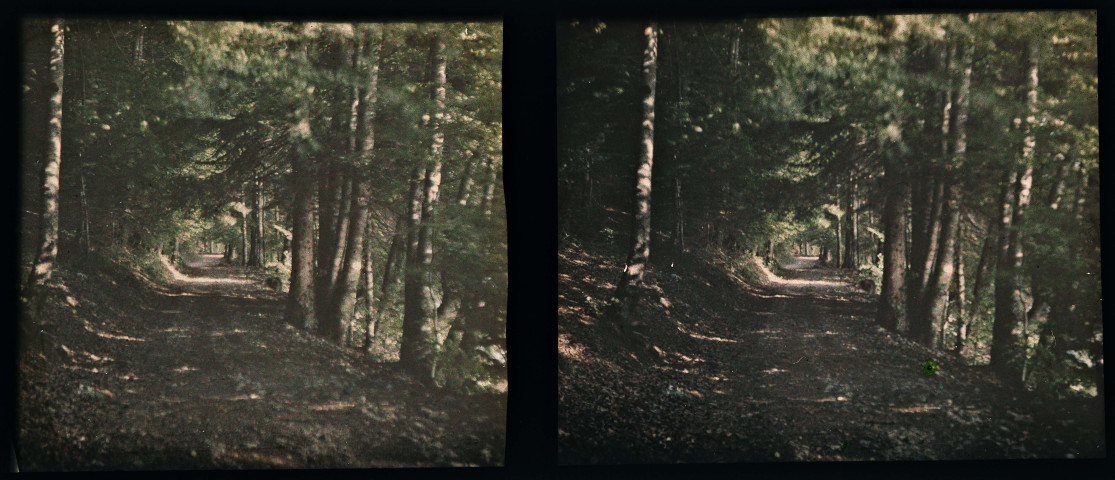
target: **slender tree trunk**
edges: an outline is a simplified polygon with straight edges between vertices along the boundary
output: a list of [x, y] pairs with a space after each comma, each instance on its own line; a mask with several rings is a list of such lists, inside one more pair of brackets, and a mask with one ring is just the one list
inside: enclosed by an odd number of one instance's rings
[[58, 200], [62, 142], [63, 87], [64, 71], [63, 59], [65, 42], [64, 23], [60, 18], [51, 27], [53, 41], [50, 52], [50, 73], [52, 93], [49, 102], [50, 115], [49, 126], [49, 143], [43, 167], [43, 178], [39, 246], [29, 282], [30, 292], [26, 295], [30, 302], [31, 311], [36, 315], [40, 312], [45, 300], [45, 288], [53, 273], [54, 264], [58, 253], [59, 219]]
[[948, 292], [954, 271], [957, 234], [960, 217], [960, 186], [954, 182], [946, 188], [946, 196], [941, 229], [934, 268], [927, 284], [924, 296], [924, 312], [916, 317], [919, 320], [911, 325], [911, 338], [927, 346], [932, 345], [934, 331], [946, 321], [948, 302]]
[[954, 352], [958, 354], [961, 352], [967, 339], [968, 333], [970, 313], [967, 309], [966, 286], [966, 282], [963, 257], [963, 248], [964, 230], [961, 226], [957, 234], [958, 239], [957, 252], [955, 257], [956, 267], [956, 274], [955, 272], [957, 297], [955, 303], [957, 321], [955, 342], [952, 347]]
[[323, 332], [327, 338], [337, 343], [345, 344], [349, 324], [354, 316], [357, 297], [357, 285], [363, 264], [364, 246], [364, 235], [369, 218], [367, 200], [369, 192], [367, 180], [357, 179], [355, 183], [351, 210], [351, 227], [347, 231], [348, 237], [342, 267], [339, 272], [337, 281], [331, 294], [331, 307], [327, 315], [323, 320]]
[[1029, 56], [1027, 105], [1029, 115], [1024, 123], [1025, 135], [1023, 140], [1021, 172], [1014, 185], [1014, 206], [1005, 242], [1004, 257], [1000, 259], [999, 271], [996, 277], [996, 311], [991, 350], [991, 367], [1003, 380], [1013, 384], [1021, 383], [1024, 353], [1013, 330], [1020, 324], [1025, 322], [1025, 309], [1022, 289], [1023, 275], [1023, 253], [1021, 231], [1030, 197], [1032, 183], [1033, 159], [1036, 142], [1033, 130], [1037, 114], [1037, 89], [1039, 85], [1037, 58], [1037, 40], [1029, 43]]
[[485, 216], [490, 216], [492, 212], [495, 188], [497, 180], [497, 168], [496, 161], [493, 157], [488, 159], [487, 166], [488, 177], [484, 189], [484, 195], [482, 203], [482, 209]]
[[460, 178], [456, 198], [456, 202], [463, 207], [468, 205], [471, 189], [473, 182], [473, 177], [476, 165], [480, 161], [468, 152], [466, 160], [466, 167]]
[[[947, 320], [948, 293], [954, 271], [961, 217], [962, 193], [957, 175], [966, 155], [966, 124], [969, 106], [972, 49], [969, 45], [964, 47], [959, 70], [954, 77], [957, 83], [955, 108], [947, 108], [946, 113], [951, 112], [946, 125], [942, 130], [951, 138], [952, 149], [945, 144], [945, 152], [948, 163], [942, 183], [947, 183], [943, 190], [941, 221], [939, 239], [932, 269], [926, 287], [924, 300], [927, 317], [924, 322], [915, 327], [914, 338], [926, 345], [932, 345], [932, 331], [943, 327]], [[950, 75], [954, 73], [950, 54], [948, 68]], [[947, 103], [951, 104], [951, 93]]]
[[434, 38], [431, 47], [431, 63], [434, 67], [434, 90], [435, 110], [431, 118], [433, 132], [429, 158], [422, 185], [421, 212], [414, 244], [414, 260], [407, 263], [411, 265], [406, 274], [404, 319], [400, 344], [400, 362], [411, 375], [417, 378], [432, 380], [435, 375], [436, 335], [436, 315], [431, 282], [433, 252], [434, 217], [441, 179], [441, 160], [445, 134], [441, 130], [441, 124], [445, 109], [446, 89], [446, 71], [445, 42], [440, 38]]
[[381, 304], [385, 305], [398, 282], [399, 265], [406, 259], [406, 234], [409, 228], [407, 224], [409, 216], [403, 215], [399, 215], [396, 219], [392, 239], [384, 265], [384, 270], [382, 280], [380, 283], [381, 293]]
[[619, 281], [615, 296], [620, 306], [620, 316], [623, 321], [628, 321], [634, 306], [638, 300], [638, 289], [641, 285], [650, 253], [651, 227], [651, 196], [653, 156], [655, 94], [657, 78], [657, 25], [653, 22], [645, 29], [646, 41], [643, 63], [643, 74], [644, 86], [641, 153], [638, 164], [635, 192], [635, 207], [633, 241], [625, 270]]
[[333, 256], [329, 260], [330, 264], [328, 278], [328, 283], [331, 287], [331, 291], [335, 288], [346, 253], [350, 220], [350, 213], [352, 205], [354, 179], [350, 171], [341, 181], [341, 194], [337, 206], [337, 216], [333, 224], [336, 230], [332, 236], [335, 240], [335, 246], [331, 249]]
[[844, 257], [842, 263], [842, 267], [852, 269], [857, 269], [858, 245], [858, 217], [856, 210], [858, 207], [858, 201], [857, 197], [858, 187], [855, 182], [854, 178], [850, 178], [847, 190], [847, 198], [846, 202], [848, 223], [848, 227], [845, 232], [846, 236], [845, 242]]
[[262, 239], [264, 234], [263, 229], [263, 218], [262, 213], [263, 203], [261, 187], [259, 180], [253, 180], [251, 186], [251, 211], [248, 218], [251, 226], [250, 237], [250, 246], [247, 263], [250, 266], [261, 267], [263, 263]]
[[904, 211], [905, 205], [905, 189], [898, 172], [897, 159], [892, 159], [885, 163], [884, 181], [887, 189], [883, 217], [884, 240], [883, 251], [883, 275], [878, 313], [880, 325], [890, 330], [905, 333], [909, 327], [907, 319], [904, 291], [906, 242], [905, 243], [906, 216]]
[[364, 235], [363, 270], [362, 274], [364, 287], [362, 291], [366, 312], [364, 329], [365, 335], [362, 346], [364, 350], [370, 352], [373, 338], [377, 335], [376, 297], [375, 292], [374, 274], [373, 251], [371, 247], [373, 235], [373, 222], [367, 221]]
[[[305, 92], [304, 98], [295, 112], [291, 135], [295, 142], [295, 157], [292, 163], [292, 176], [295, 180], [295, 192], [292, 216], [293, 218], [291, 276], [286, 317], [288, 323], [313, 332], [317, 327], [317, 318], [315, 310], [314, 285], [314, 275], [313, 202], [315, 183], [313, 179], [313, 166], [310, 160], [312, 153], [312, 132], [309, 109], [312, 101], [313, 86], [306, 85], [302, 87]], [[308, 62], [306, 46], [304, 42], [299, 50], [300, 57]]]

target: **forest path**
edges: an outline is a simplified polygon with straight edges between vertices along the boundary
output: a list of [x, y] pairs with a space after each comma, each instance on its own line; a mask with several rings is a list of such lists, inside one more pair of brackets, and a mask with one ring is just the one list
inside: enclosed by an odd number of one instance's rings
[[493, 396], [459, 396], [421, 386], [389, 364], [374, 363], [363, 356], [283, 323], [281, 295], [263, 288], [260, 270], [218, 265], [220, 255], [201, 255], [186, 262], [190, 275], [175, 272], [173, 284], [137, 293], [139, 298], [97, 297], [79, 282], [70, 282], [75, 303], [128, 303], [101, 317], [96, 310], [86, 315], [73, 332], [58, 333], [70, 360], [37, 380], [41, 397], [23, 397], [30, 409], [43, 408], [30, 423], [43, 429], [23, 433], [23, 469], [177, 469], [369, 467], [484, 465], [502, 462], [504, 447], [505, 399]]
[[[559, 313], [559, 443], [562, 463], [598, 462], [623, 463], [756, 461], [903, 460], [1103, 456], [1102, 411], [1097, 436], [1095, 418], [1063, 418], [1036, 405], [1019, 404], [983, 370], [970, 368], [947, 354], [928, 349], [887, 332], [874, 324], [874, 296], [854, 289], [850, 272], [817, 267], [814, 257], [795, 257], [784, 266], [780, 277], [764, 288], [735, 283], [707, 266], [679, 267], [677, 273], [651, 276], [646, 337], [662, 355], [654, 365], [642, 364], [623, 354], [624, 346], [599, 337], [603, 332], [576, 296], [606, 298], [607, 292], [588, 285], [608, 278], [607, 268], [592, 270], [602, 259], [571, 250], [561, 259]], [[919, 363], [932, 357], [940, 362], [940, 371], [931, 377], [923, 374]]]

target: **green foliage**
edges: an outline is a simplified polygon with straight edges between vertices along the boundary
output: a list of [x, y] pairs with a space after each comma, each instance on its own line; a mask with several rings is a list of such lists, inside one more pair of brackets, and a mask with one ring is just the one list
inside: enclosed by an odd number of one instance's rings
[[939, 369], [939, 363], [934, 359], [929, 359], [924, 361], [920, 364], [921, 368], [922, 374], [926, 376], [932, 376], [936, 374]]

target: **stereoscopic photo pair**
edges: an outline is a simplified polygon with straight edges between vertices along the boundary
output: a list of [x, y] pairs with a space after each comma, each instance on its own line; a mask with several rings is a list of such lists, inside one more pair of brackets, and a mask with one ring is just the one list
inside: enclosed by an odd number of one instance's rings
[[[587, 464], [732, 463], [1103, 458], [1105, 447], [1100, 261], [1097, 18], [1095, 10], [636, 21], [583, 18], [556, 21], [554, 63], [555, 111], [532, 112], [555, 120], [556, 154], [509, 149], [527, 119], [513, 112], [505, 140], [504, 117], [525, 94], [519, 85], [505, 98], [503, 74], [523, 82], [535, 68], [505, 62], [504, 44], [515, 41], [500, 22], [211, 21], [142, 19], [30, 18], [21, 22], [20, 323], [14, 467], [21, 471], [184, 470], [504, 466], [525, 443], [556, 445], [556, 463], [528, 469]], [[515, 363], [553, 355], [516, 356], [516, 321], [532, 332], [553, 328], [553, 311], [519, 299], [553, 297], [548, 280], [518, 278], [516, 266], [551, 263], [553, 254], [518, 250], [516, 230], [557, 219], [557, 379], [543, 369], [518, 377]], [[551, 392], [556, 379], [556, 431], [519, 431], [508, 445], [508, 413], [526, 415], [513, 392]], [[516, 187], [535, 178], [556, 179], [557, 203], [552, 214], [521, 207], [553, 190]]]

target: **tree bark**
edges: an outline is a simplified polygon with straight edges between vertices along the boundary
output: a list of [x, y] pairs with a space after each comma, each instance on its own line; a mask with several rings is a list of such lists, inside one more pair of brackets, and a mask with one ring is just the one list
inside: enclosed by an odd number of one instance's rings
[[[291, 277], [286, 316], [287, 322], [310, 331], [316, 330], [317, 324], [314, 293], [314, 275], [313, 202], [315, 183], [313, 179], [313, 166], [310, 160], [312, 152], [312, 132], [309, 109], [312, 101], [313, 86], [305, 85], [301, 87], [306, 92], [295, 111], [291, 134], [295, 142], [295, 157], [292, 163], [292, 175], [295, 180], [295, 194], [292, 215], [293, 226], [292, 237], [292, 246]], [[302, 59], [308, 62], [306, 46], [303, 42], [299, 52]]]
[[1028, 48], [1027, 103], [1028, 116], [1024, 123], [1025, 133], [1022, 150], [1021, 171], [1014, 184], [1014, 200], [1009, 227], [1005, 231], [1004, 257], [1000, 259], [1000, 263], [996, 278], [996, 313], [992, 331], [991, 366], [1001, 379], [1012, 384], [1021, 384], [1024, 353], [1014, 332], [1015, 328], [1025, 321], [1025, 309], [1022, 289], [1023, 275], [1023, 253], [1021, 231], [1030, 197], [1033, 169], [1033, 159], [1036, 140], [1033, 131], [1037, 114], [1037, 89], [1039, 85], [1037, 57], [1037, 41], [1031, 41]]
[[332, 341], [341, 344], [345, 344], [350, 322], [354, 316], [357, 297], [356, 289], [363, 264], [364, 246], [364, 235], [368, 221], [367, 199], [369, 192], [367, 180], [356, 179], [354, 189], [355, 193], [352, 199], [351, 214], [351, 228], [347, 229], [347, 237], [344, 259], [331, 295], [331, 308], [323, 319], [323, 334]]
[[414, 260], [407, 263], [412, 266], [406, 273], [404, 318], [400, 346], [400, 363], [412, 376], [426, 380], [432, 380], [435, 374], [436, 336], [436, 305], [434, 305], [431, 281], [433, 254], [433, 234], [434, 218], [441, 180], [441, 160], [444, 143], [444, 134], [441, 129], [445, 109], [446, 89], [446, 69], [445, 42], [439, 37], [435, 37], [431, 45], [431, 62], [434, 67], [434, 113], [431, 117], [433, 135], [423, 182], [420, 221], [417, 226], [416, 238], [414, 244]]
[[[947, 319], [949, 285], [953, 282], [957, 239], [959, 230], [962, 191], [957, 177], [966, 153], [966, 124], [969, 106], [972, 53], [971, 44], [963, 47], [959, 71], [954, 74], [950, 55], [948, 69], [951, 76], [956, 79], [956, 108], [946, 108], [947, 122], [942, 131], [947, 134], [944, 154], [948, 162], [942, 183], [947, 183], [942, 190], [939, 242], [933, 260], [933, 266], [929, 275], [923, 299], [926, 317], [914, 326], [912, 338], [926, 345], [932, 345], [934, 331], [942, 328]], [[948, 101], [951, 105], [951, 94]], [[951, 143], [951, 149], [947, 147]]]
[[[957, 254], [955, 257], [956, 266], [955, 274], [957, 295], [955, 304], [956, 306], [956, 316], [957, 320], [955, 341], [952, 347], [954, 352], [958, 354], [961, 352], [967, 339], [970, 314], [967, 308], [967, 301], [966, 280], [963, 257], [963, 249], [964, 229], [962, 225], [957, 234], [958, 239]], [[942, 338], [942, 344], [945, 342]]]
[[846, 231], [844, 258], [842, 264], [843, 268], [856, 269], [858, 261], [858, 216], [855, 210], [859, 207], [857, 198], [858, 188], [854, 178], [850, 178], [847, 190], [847, 195], [846, 206], [848, 207], [846, 215], [848, 219], [848, 227]]
[[50, 62], [51, 94], [49, 102], [50, 113], [47, 154], [43, 166], [43, 179], [41, 201], [41, 214], [38, 251], [31, 274], [30, 291], [27, 296], [32, 310], [36, 315], [42, 308], [45, 298], [45, 288], [53, 273], [54, 264], [58, 253], [59, 219], [58, 201], [60, 187], [59, 183], [62, 145], [62, 132], [63, 98], [65, 27], [63, 20], [57, 19], [51, 28], [53, 39], [50, 51]]
[[625, 270], [621, 276], [615, 295], [619, 305], [621, 319], [626, 322], [637, 300], [637, 290], [642, 283], [650, 252], [651, 228], [651, 198], [654, 130], [655, 122], [655, 94], [657, 78], [657, 25], [652, 23], [645, 28], [646, 41], [643, 62], [644, 95], [642, 103], [643, 109], [641, 139], [641, 152], [638, 162], [637, 176], [635, 188], [633, 239]]
[[263, 202], [261, 188], [261, 182], [258, 180], [253, 180], [251, 184], [251, 211], [249, 217], [249, 222], [251, 226], [250, 237], [250, 246], [247, 263], [250, 266], [260, 267], [264, 265], [263, 254], [263, 246], [262, 244], [264, 232], [263, 227]]

